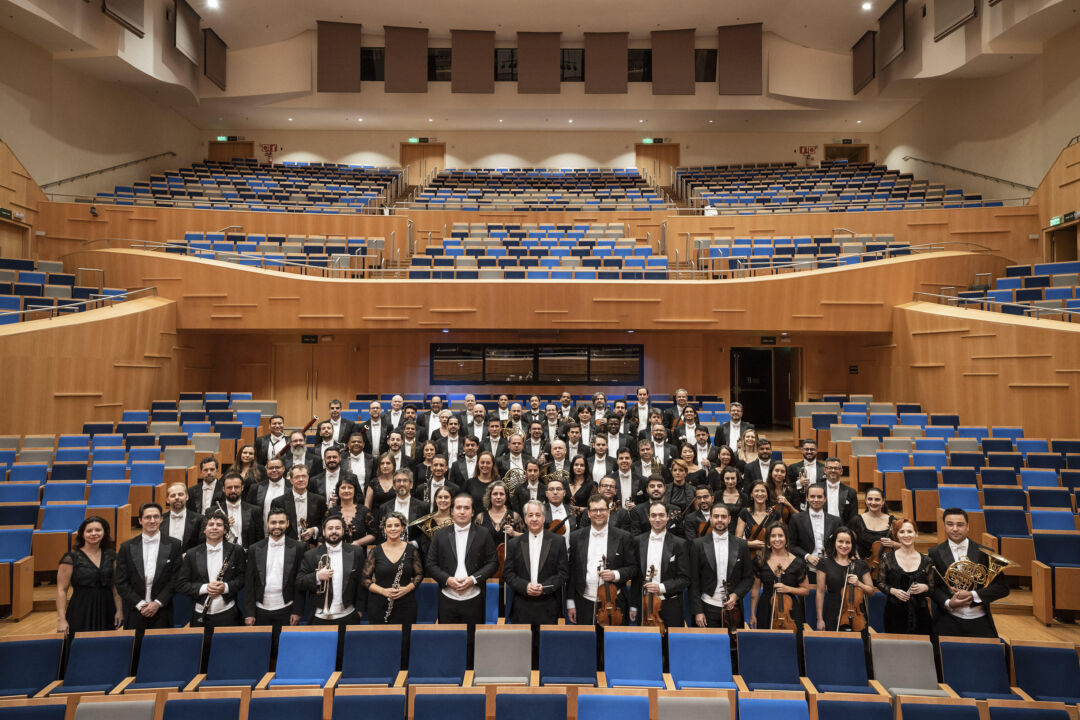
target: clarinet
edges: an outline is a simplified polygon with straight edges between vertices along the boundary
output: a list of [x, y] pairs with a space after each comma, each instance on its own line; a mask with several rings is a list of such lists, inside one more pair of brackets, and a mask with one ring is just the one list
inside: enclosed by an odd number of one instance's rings
[[[399, 561], [395, 576], [391, 586], [392, 590], [400, 589], [402, 576], [406, 557], [407, 547]], [[395, 599], [392, 597], [388, 599], [387, 608], [384, 615], [384, 623], [388, 622], [393, 610]]]
[[[216, 577], [216, 582], [222, 582], [225, 576], [231, 562], [232, 556], [237, 545], [233, 544], [228, 556], [224, 558], [220, 569]], [[200, 620], [204, 624], [209, 607], [213, 600], [208, 593], [206, 593]]]

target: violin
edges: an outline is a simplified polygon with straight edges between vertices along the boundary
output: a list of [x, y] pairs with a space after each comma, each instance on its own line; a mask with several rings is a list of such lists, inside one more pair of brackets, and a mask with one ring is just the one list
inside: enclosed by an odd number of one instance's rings
[[[659, 597], [643, 589], [642, 606], [642, 620], [641, 622], [643, 627], [658, 627], [661, 633], [665, 632], [666, 626], [661, 616], [661, 601]], [[655, 579], [657, 572], [655, 566], [650, 565], [649, 570], [646, 576], [645, 583], [651, 583]]]
[[[737, 600], [733, 609], [729, 610], [724, 608], [722, 612], [722, 620], [724, 625], [728, 630], [730, 634], [734, 634], [737, 629], [742, 627], [744, 623], [742, 603]], [[725, 601], [730, 596], [731, 592], [731, 585], [729, 581], [725, 581], [723, 585]]]
[[697, 530], [697, 537], [705, 537], [709, 533], [711, 525], [709, 520], [707, 519], [698, 523]]
[[[306, 438], [308, 430], [318, 421], [318, 416], [312, 416], [305, 426], [300, 431]], [[284, 446], [278, 452], [276, 457], [284, 457], [287, 453], [291, 451], [291, 446], [287, 441]]]
[[846, 579], [851, 575], [845, 575], [845, 581], [841, 596], [841, 605], [836, 630], [846, 627], [854, 632], [862, 632], [868, 625], [864, 600], [864, 592], [860, 587], [849, 584]]
[[566, 531], [566, 523], [569, 518], [565, 518], [558, 520], [554, 520], [548, 524], [546, 530], [558, 535], [565, 535]]
[[[602, 626], [617, 625], [623, 625], [623, 614], [618, 605], [618, 589], [616, 584], [600, 581], [597, 591], [597, 596], [594, 606], [594, 613], [595, 623]], [[597, 569], [598, 573], [607, 569], [606, 555], [603, 555]]]
[[[797, 623], [792, 617], [791, 613], [797, 596], [787, 593], [781, 593], [776, 591], [774, 586], [772, 597], [772, 611], [770, 623], [770, 629], [797, 630]], [[779, 581], [782, 573], [782, 569], [778, 572], [774, 572]]]
[[872, 544], [869, 556], [866, 561], [869, 568], [872, 580], [876, 582], [878, 574], [879, 567], [881, 563], [881, 555], [884, 550], [882, 542], [880, 539]]

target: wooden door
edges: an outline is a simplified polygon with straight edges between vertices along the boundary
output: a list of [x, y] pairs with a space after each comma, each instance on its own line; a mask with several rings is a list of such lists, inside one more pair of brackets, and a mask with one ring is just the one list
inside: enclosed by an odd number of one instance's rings
[[273, 396], [277, 401], [278, 413], [285, 417], [286, 427], [302, 427], [313, 414], [315, 406], [313, 396], [314, 369], [313, 364], [313, 345], [301, 344], [298, 336], [273, 345]]
[[679, 166], [680, 156], [680, 145], [676, 143], [649, 144], [639, 143], [635, 145], [636, 167], [642, 172], [653, 182], [665, 187], [670, 187], [674, 176], [674, 169]]
[[441, 170], [445, 167], [445, 143], [402, 143], [400, 149], [400, 165], [406, 172], [406, 181], [408, 185], [419, 185], [432, 173]]
[[312, 391], [313, 413], [322, 419], [329, 416], [329, 404], [331, 400], [338, 399], [346, 409], [356, 393], [353, 389], [356, 374], [355, 361], [356, 356], [351, 345], [345, 342], [333, 342], [307, 346], [313, 349], [313, 370]]

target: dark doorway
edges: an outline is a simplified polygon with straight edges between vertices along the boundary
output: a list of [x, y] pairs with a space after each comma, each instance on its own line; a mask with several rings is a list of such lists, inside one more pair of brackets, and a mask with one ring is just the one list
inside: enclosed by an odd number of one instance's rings
[[773, 426], [791, 427], [795, 387], [793, 372], [795, 349], [787, 347], [773, 349]]
[[798, 367], [797, 349], [789, 347], [769, 348], [735, 347], [731, 351], [732, 400], [743, 403], [745, 419], [759, 427], [791, 427], [794, 399], [798, 393], [798, 380], [796, 375]]

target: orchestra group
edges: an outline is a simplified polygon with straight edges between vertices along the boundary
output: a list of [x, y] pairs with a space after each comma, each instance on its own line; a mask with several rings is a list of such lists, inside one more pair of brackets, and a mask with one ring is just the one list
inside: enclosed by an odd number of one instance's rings
[[[802, 460], [788, 466], [731, 402], [730, 419], [709, 433], [681, 389], [670, 407], [654, 407], [644, 387], [630, 406], [622, 398], [609, 405], [603, 392], [575, 407], [568, 392], [545, 406], [533, 395], [526, 409], [503, 394], [490, 410], [467, 394], [462, 410], [453, 412], [434, 396], [424, 412], [395, 395], [388, 410], [372, 401], [368, 420], [354, 423], [342, 416], [342, 402], [333, 400], [311, 446], [303, 429], [286, 434], [284, 417], [271, 417], [268, 433], [241, 447], [225, 473], [213, 456], [200, 462], [198, 483], [167, 486], [167, 508], [150, 502], [137, 510], [141, 533], [114, 549], [105, 519], [85, 519], [58, 571], [57, 609], [60, 632], [173, 627], [173, 596], [188, 595], [194, 604], [192, 626], [391, 623], [409, 626], [418, 618], [417, 588], [424, 579], [436, 581], [439, 623], [483, 624], [488, 579], [501, 580], [501, 604], [510, 623], [632, 624], [721, 628], [802, 628], [862, 630], [868, 626], [868, 597], [883, 593], [885, 632], [997, 637], [989, 604], [1009, 593], [1001, 574], [978, 587], [955, 582], [958, 564], [990, 565], [992, 557], [968, 536], [967, 514], [955, 508], [943, 512], [947, 538], [925, 555], [916, 548], [917, 528], [911, 520], [890, 516], [880, 490], [866, 491], [863, 512], [837, 458], [821, 459], [814, 439], [801, 441]], [[743, 618], [744, 598], [750, 595], [750, 616]]]

